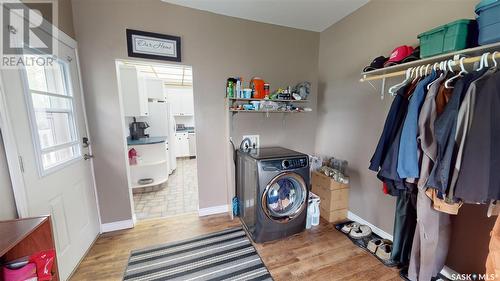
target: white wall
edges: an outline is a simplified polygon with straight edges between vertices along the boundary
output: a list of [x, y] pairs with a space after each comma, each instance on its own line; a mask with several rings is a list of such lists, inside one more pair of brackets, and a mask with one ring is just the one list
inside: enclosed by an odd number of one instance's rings
[[4, 220], [13, 219], [17, 218], [17, 212], [14, 198], [12, 188], [10, 177], [8, 169], [6, 156], [1, 131], [0, 133], [0, 220]]

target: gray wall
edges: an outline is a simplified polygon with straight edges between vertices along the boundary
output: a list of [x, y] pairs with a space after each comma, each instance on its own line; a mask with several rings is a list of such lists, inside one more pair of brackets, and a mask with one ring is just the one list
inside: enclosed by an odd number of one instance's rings
[[[127, 59], [125, 28], [182, 36], [182, 63], [193, 66], [195, 115], [197, 139], [198, 169], [200, 208], [223, 205], [227, 203], [224, 156], [227, 143], [224, 137], [225, 117], [224, 107], [225, 85], [226, 78], [233, 75], [241, 75], [247, 79], [252, 75], [258, 75], [268, 80], [273, 88], [308, 80], [313, 82], [313, 107], [316, 94], [317, 84], [319, 33], [298, 30], [223, 16], [164, 3], [158, 0], [132, 1], [119, 0], [73, 0], [74, 25], [79, 47], [84, 89], [95, 158], [96, 179], [103, 223], [130, 219], [131, 211], [127, 187], [125, 150], [123, 146], [124, 136], [121, 124], [114, 59]], [[303, 117], [291, 116], [283, 121], [278, 115], [266, 120], [261, 116], [235, 116], [236, 137], [242, 132], [259, 133], [263, 144], [279, 144], [309, 152], [313, 152], [315, 113]]]
[[[73, 18], [72, 13], [72, 5], [71, 0], [54, 0], [55, 3], [57, 3], [57, 14], [58, 12], [57, 19], [58, 17], [57, 27], [62, 31], [71, 37], [74, 38]], [[45, 20], [49, 22], [53, 23], [52, 10], [39, 10]], [[30, 3], [29, 4], [29, 0], [24, 4], [30, 7], [34, 7], [38, 10], [41, 6], [36, 6], [36, 4]], [[20, 1], [24, 2], [23, 0]]]
[[[476, 0], [464, 1], [430, 1], [373, 0], [366, 5], [324, 31], [320, 34], [319, 72], [318, 123], [316, 141], [316, 152], [320, 154], [334, 155], [349, 161], [349, 171], [351, 179], [350, 210], [370, 222], [388, 232], [392, 232], [395, 202], [394, 198], [383, 194], [381, 185], [374, 173], [368, 170], [369, 161], [375, 148], [384, 124], [385, 118], [392, 99], [387, 97], [382, 101], [380, 97], [380, 81], [373, 82], [377, 89], [373, 89], [368, 83], [359, 83], [360, 73], [364, 66], [370, 63], [372, 59], [380, 55], [388, 56], [394, 47], [405, 44], [417, 46], [417, 35], [432, 28], [460, 18], [473, 18]], [[387, 80], [388, 85], [394, 84], [401, 79]]]
[[71, 0], [57, 0], [58, 2], [58, 25], [60, 30], [64, 32], [68, 35], [73, 38], [75, 38], [75, 34], [73, 25], [73, 21], [72, 4]]
[[1, 132], [0, 133], [0, 220], [4, 220], [13, 219], [17, 218], [17, 213], [11, 182], [7, 164], [7, 161], [5, 153], [4, 145]]
[[[374, 58], [380, 55], [387, 55], [396, 46], [404, 44], [416, 45], [417, 41], [416, 35], [429, 29], [457, 19], [474, 17], [474, 6], [479, 1], [444, 1], [423, 1], [373, 0], [360, 9], [321, 33], [319, 58], [318, 123], [316, 141], [316, 150], [318, 154], [333, 155], [348, 160], [351, 185], [349, 210], [389, 233], [392, 233], [396, 198], [382, 194], [382, 185], [373, 172], [368, 170], [369, 161], [379, 138], [392, 98], [388, 97], [384, 100], [380, 100], [380, 81], [373, 82], [377, 90], [373, 89], [369, 84], [359, 82], [361, 69]], [[452, 217], [453, 225], [451, 243], [447, 265], [459, 272], [483, 272], [485, 259], [488, 252], [489, 234], [496, 218], [486, 218], [486, 206], [465, 205], [461, 209], [459, 215]], [[387, 85], [393, 85], [402, 79], [387, 80]], [[471, 259], [462, 258], [467, 256], [475, 258]]]

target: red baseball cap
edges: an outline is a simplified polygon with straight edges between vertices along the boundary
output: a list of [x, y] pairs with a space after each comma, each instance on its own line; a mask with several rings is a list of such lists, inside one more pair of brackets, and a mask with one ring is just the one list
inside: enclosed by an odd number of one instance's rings
[[394, 65], [399, 63], [407, 57], [411, 55], [414, 50], [414, 48], [410, 46], [405, 45], [397, 47], [393, 50], [388, 60], [384, 65], [384, 67]]

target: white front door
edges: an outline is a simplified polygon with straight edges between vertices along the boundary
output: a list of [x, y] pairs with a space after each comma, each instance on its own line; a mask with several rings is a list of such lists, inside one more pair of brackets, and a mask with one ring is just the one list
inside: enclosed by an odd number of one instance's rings
[[[60, 278], [65, 281], [78, 264], [99, 233], [99, 222], [91, 164], [91, 160], [84, 156], [89, 153], [89, 146], [84, 143], [83, 139], [88, 137], [83, 99], [81, 90], [75, 49], [58, 41], [58, 56], [51, 66], [30, 66], [20, 69], [2, 69], [1, 73], [3, 93], [10, 121], [11, 129], [17, 144], [17, 152], [21, 160], [25, 195], [23, 200], [28, 216], [51, 215], [56, 246]], [[19, 203], [19, 197], [15, 201]]]

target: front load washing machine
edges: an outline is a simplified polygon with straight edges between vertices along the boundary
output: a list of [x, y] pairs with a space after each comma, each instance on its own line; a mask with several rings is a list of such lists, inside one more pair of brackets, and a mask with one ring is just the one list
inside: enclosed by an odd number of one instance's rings
[[305, 228], [308, 198], [309, 174], [309, 160], [308, 155], [280, 147], [246, 150], [238, 150], [237, 155], [237, 195], [239, 202], [239, 215], [243, 225], [254, 241], [258, 243], [277, 239], [301, 232]]

